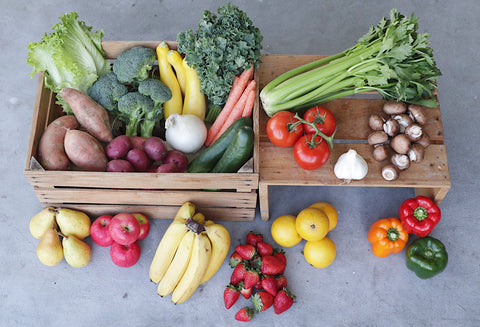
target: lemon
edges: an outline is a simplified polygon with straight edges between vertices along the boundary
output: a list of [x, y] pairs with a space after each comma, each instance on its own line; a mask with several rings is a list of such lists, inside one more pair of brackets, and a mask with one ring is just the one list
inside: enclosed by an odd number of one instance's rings
[[324, 237], [321, 241], [309, 241], [305, 243], [304, 250], [304, 256], [307, 262], [316, 268], [324, 268], [330, 265], [334, 260], [336, 256], [336, 247], [334, 242], [328, 237]]
[[286, 247], [291, 247], [299, 243], [303, 239], [297, 232], [295, 223], [296, 217], [292, 215], [282, 215], [275, 219], [272, 224], [271, 229], [271, 234], [275, 242], [281, 246]]
[[319, 202], [312, 204], [310, 207], [316, 208], [321, 210], [327, 215], [329, 222], [329, 231], [333, 230], [336, 227], [337, 223], [337, 211], [335, 207], [329, 203], [325, 202]]
[[299, 235], [304, 239], [308, 241], [316, 241], [320, 240], [325, 237], [329, 230], [329, 221], [328, 217], [322, 210], [315, 208], [310, 207], [304, 209], [297, 215], [296, 220], [296, 229]]

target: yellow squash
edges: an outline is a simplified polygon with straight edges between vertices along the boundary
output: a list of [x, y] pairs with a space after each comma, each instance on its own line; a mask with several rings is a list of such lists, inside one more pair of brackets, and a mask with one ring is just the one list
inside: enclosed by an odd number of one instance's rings
[[185, 94], [186, 80], [185, 71], [183, 65], [183, 59], [179, 52], [175, 50], [170, 49], [167, 53], [167, 58], [169, 62], [172, 66], [174, 70], [181, 90], [183, 95]]
[[206, 112], [206, 102], [205, 95], [201, 93], [200, 85], [200, 81], [198, 77], [196, 69], [193, 68], [188, 65], [184, 58], [183, 65], [186, 79], [185, 94], [182, 113], [195, 115], [204, 120]]
[[172, 93], [172, 98], [168, 101], [163, 104], [164, 112], [164, 116], [166, 120], [172, 113], [182, 114], [183, 102], [182, 93], [176, 76], [171, 65], [168, 60], [167, 55], [168, 51], [170, 50], [167, 43], [164, 41], [158, 45], [156, 49], [158, 60], [159, 69], [160, 75], [160, 80], [169, 87]]

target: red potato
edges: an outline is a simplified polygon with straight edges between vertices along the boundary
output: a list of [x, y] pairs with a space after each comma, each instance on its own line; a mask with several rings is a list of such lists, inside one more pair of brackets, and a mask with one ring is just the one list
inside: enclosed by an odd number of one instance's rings
[[158, 167], [156, 171], [158, 173], [173, 173], [178, 172], [178, 169], [176, 165], [172, 163], [167, 163], [159, 166]]
[[163, 162], [163, 164], [174, 164], [177, 168], [177, 172], [185, 172], [187, 168], [188, 164], [188, 160], [186, 156], [181, 152], [177, 150], [169, 150]]
[[133, 166], [128, 160], [122, 159], [113, 159], [108, 162], [106, 168], [107, 172], [135, 172], [135, 168]]
[[123, 158], [127, 155], [128, 151], [132, 149], [133, 147], [132, 143], [129, 137], [125, 135], [121, 135], [115, 138], [106, 146], [105, 151], [109, 159], [118, 159]]
[[43, 168], [47, 170], [68, 170], [70, 164], [70, 160], [65, 152], [64, 143], [65, 136], [68, 130], [80, 128], [77, 120], [74, 116], [68, 115], [59, 117], [49, 124], [39, 141], [38, 152], [39, 161]]
[[129, 138], [132, 144], [132, 147], [138, 149], [143, 150], [144, 148], [144, 143], [146, 140], [146, 138], [145, 137], [137, 136], [129, 136]]
[[144, 150], [149, 157], [154, 161], [163, 161], [163, 160], [166, 156], [168, 151], [167, 147], [165, 143], [162, 139], [158, 137], [153, 136], [146, 139], [144, 144], [143, 145]]
[[71, 88], [63, 88], [60, 93], [60, 96], [64, 98], [71, 108], [80, 125], [84, 127], [89, 133], [102, 142], [110, 142], [113, 138], [110, 125], [108, 111], [86, 94], [78, 90]]
[[88, 133], [80, 130], [68, 130], [65, 136], [64, 144], [66, 153], [71, 162], [73, 162], [79, 169], [89, 171], [106, 171], [106, 168], [108, 159], [102, 146], [98, 140]]
[[130, 162], [137, 172], [147, 172], [150, 167], [152, 163], [151, 160], [146, 153], [142, 150], [135, 148], [130, 150], [127, 154], [127, 160]]

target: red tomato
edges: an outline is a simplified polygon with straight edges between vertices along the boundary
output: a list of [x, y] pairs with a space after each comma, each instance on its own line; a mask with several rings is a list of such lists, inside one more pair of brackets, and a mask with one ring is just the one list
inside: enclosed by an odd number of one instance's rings
[[287, 111], [280, 111], [274, 115], [268, 120], [266, 128], [267, 135], [269, 139], [274, 145], [282, 147], [289, 147], [293, 146], [298, 139], [302, 136], [303, 132], [303, 124], [299, 124], [294, 128], [292, 127], [292, 123], [298, 122], [298, 119], [294, 118], [295, 115], [291, 112]]
[[[308, 122], [314, 122], [318, 129], [327, 136], [332, 136], [336, 128], [336, 120], [333, 114], [327, 109], [318, 105], [307, 110], [304, 114], [303, 119]], [[316, 132], [314, 128], [308, 124], [304, 124], [304, 129], [307, 134], [313, 134]]]
[[322, 166], [328, 159], [330, 155], [330, 148], [328, 144], [321, 136], [317, 135], [314, 140], [314, 142], [311, 142], [314, 134], [306, 134], [297, 140], [294, 147], [294, 158], [297, 163], [302, 169], [309, 170], [314, 170]]

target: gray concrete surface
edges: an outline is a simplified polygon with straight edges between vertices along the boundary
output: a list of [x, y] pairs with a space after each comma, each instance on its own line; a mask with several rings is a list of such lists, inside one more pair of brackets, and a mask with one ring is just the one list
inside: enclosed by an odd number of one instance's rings
[[[407, 16], [414, 12], [420, 19], [420, 31], [429, 33], [437, 64], [443, 73], [438, 85], [452, 187], [440, 206], [444, 217], [432, 234], [443, 241], [449, 252], [449, 264], [445, 271], [433, 279], [421, 280], [405, 268], [404, 253], [380, 259], [371, 253], [366, 233], [371, 223], [379, 218], [395, 215], [399, 204], [414, 193], [411, 189], [276, 187], [271, 190], [270, 205], [272, 217], [297, 212], [314, 201], [329, 201], [339, 209], [339, 224], [330, 236], [337, 245], [337, 259], [328, 269], [318, 270], [308, 265], [303, 258], [301, 244], [286, 250], [289, 262], [286, 273], [291, 290], [298, 298], [291, 310], [278, 316], [271, 309], [257, 316], [249, 325], [259, 326], [480, 326], [480, 280], [479, 177], [480, 164], [478, 123], [480, 119], [478, 100], [480, 86], [479, 33], [480, 4], [477, 0], [333, 1], [314, 1], [257, 0], [232, 2], [244, 9], [264, 34], [264, 53], [291, 54], [334, 54], [350, 46], [394, 7]], [[169, 221], [153, 220], [151, 236], [142, 243], [143, 254], [138, 264], [128, 270], [114, 266], [106, 249], [94, 247], [91, 263], [84, 269], [73, 269], [64, 262], [53, 268], [43, 266], [34, 254], [37, 242], [28, 232], [29, 219], [42, 208], [23, 174], [37, 80], [29, 77], [31, 69], [25, 62], [28, 42], [38, 40], [56, 23], [61, 14], [75, 10], [94, 29], [104, 28], [105, 40], [174, 40], [179, 31], [194, 27], [205, 9], [214, 11], [224, 1], [56, 1], [0, 0], [2, 29], [0, 35], [2, 72], [0, 82], [1, 140], [0, 209], [0, 326], [242, 326], [234, 320], [235, 309], [224, 310], [222, 295], [231, 270], [225, 263], [212, 280], [198, 290], [187, 303], [175, 306], [168, 298], [158, 298], [154, 285], [148, 280], [148, 269], [156, 247]], [[223, 223], [231, 231], [232, 246], [238, 244], [251, 229], [260, 232], [271, 242], [270, 222], [261, 221], [257, 212], [256, 221], [248, 223]]]

